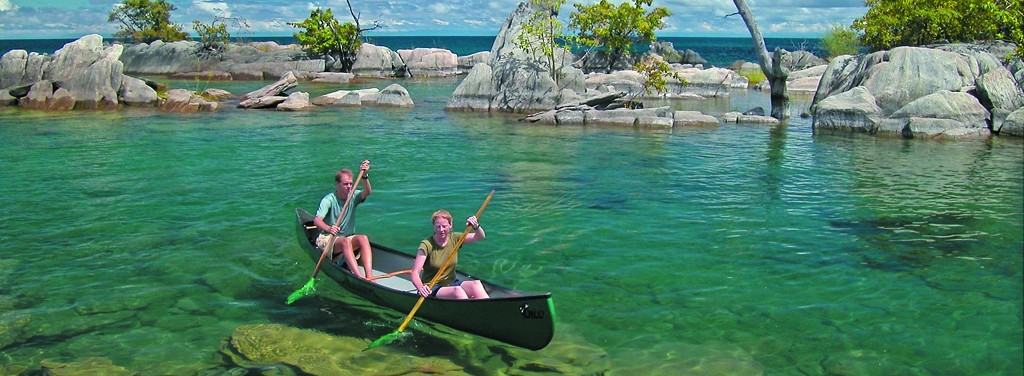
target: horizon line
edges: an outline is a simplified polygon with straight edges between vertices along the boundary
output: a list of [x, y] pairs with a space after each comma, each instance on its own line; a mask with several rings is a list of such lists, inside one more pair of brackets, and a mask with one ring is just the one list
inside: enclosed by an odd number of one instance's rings
[[[442, 33], [438, 34], [402, 33], [376, 33], [364, 35], [365, 38], [382, 37], [486, 37], [493, 38], [498, 36], [495, 34], [452, 34]], [[712, 38], [735, 39], [751, 39], [749, 35], [744, 36], [740, 35], [682, 34], [668, 34], [664, 35], [656, 35], [656, 38]], [[258, 38], [294, 38], [294, 35], [274, 34], [249, 34], [231, 36], [231, 39]], [[50, 40], [63, 39], [76, 40], [91, 34], [84, 34], [76, 37], [64, 37], [60, 36], [25, 38], [7, 38], [0, 35], [0, 40]], [[793, 35], [789, 36], [765, 36], [764, 39], [821, 39], [821, 36], [810, 36]], [[116, 39], [109, 35], [105, 35], [99, 34], [105, 39]], [[191, 36], [187, 39], [196, 39]]]

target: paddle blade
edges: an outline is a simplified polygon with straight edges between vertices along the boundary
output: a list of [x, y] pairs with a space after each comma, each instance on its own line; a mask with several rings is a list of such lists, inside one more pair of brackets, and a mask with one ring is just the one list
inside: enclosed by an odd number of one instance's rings
[[378, 346], [383, 345], [389, 344], [395, 341], [403, 333], [397, 330], [390, 333], [376, 340], [369, 345], [362, 351], [366, 351], [373, 348]]
[[286, 304], [290, 304], [299, 299], [305, 296], [312, 294], [315, 290], [315, 278], [311, 278], [303, 287], [290, 294], [286, 300]]

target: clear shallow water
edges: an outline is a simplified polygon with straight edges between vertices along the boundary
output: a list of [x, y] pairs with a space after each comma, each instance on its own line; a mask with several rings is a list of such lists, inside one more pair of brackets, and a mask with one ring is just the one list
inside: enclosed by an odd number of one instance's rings
[[[491, 188], [498, 192], [483, 217], [489, 239], [463, 249], [459, 267], [498, 283], [524, 290], [553, 291], [558, 312], [556, 344], [537, 353], [511, 355], [570, 362], [578, 356], [565, 343], [600, 354], [608, 374], [852, 374], [1021, 375], [1024, 224], [1024, 145], [1016, 139], [952, 142], [910, 141], [812, 134], [808, 120], [796, 117], [779, 127], [725, 125], [717, 128], [650, 131], [612, 128], [535, 126], [516, 122], [514, 116], [444, 112], [442, 108], [457, 80], [402, 81], [418, 104], [414, 109], [321, 109], [300, 113], [224, 110], [214, 114], [170, 115], [139, 111], [51, 114], [0, 109], [0, 365], [32, 369], [44, 359], [66, 361], [98, 356], [140, 374], [187, 374], [237, 368], [217, 351], [240, 325], [275, 323], [370, 341], [395, 329], [405, 315], [372, 308], [322, 277], [317, 294], [288, 307], [282, 300], [307, 280], [313, 265], [297, 246], [292, 228], [294, 207], [311, 209], [331, 187], [332, 172], [370, 158], [375, 192], [360, 210], [358, 228], [379, 242], [409, 250], [430, 232], [429, 214], [442, 206], [460, 217], [472, 214]], [[489, 353], [473, 355], [452, 350], [451, 342], [474, 341], [502, 350], [500, 343], [414, 324], [413, 338], [391, 350], [449, 359], [476, 373], [504, 373]], [[769, 102], [761, 93], [735, 92], [730, 101], [672, 102], [679, 109], [743, 110]], [[209, 85], [243, 93], [260, 83], [216, 83]], [[299, 85], [301, 90], [321, 95], [334, 87]], [[172, 86], [192, 88], [203, 83], [179, 82]], [[577, 371], [594, 372], [592, 363]]]

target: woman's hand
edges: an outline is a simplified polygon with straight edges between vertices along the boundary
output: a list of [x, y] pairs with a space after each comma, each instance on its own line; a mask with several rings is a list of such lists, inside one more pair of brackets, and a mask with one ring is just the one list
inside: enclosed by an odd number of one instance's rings
[[421, 296], [425, 297], [429, 297], [431, 293], [431, 289], [426, 285], [420, 285], [417, 291]]
[[469, 217], [466, 222], [468, 226], [472, 226], [474, 228], [479, 228], [480, 226], [477, 218], [475, 215]]

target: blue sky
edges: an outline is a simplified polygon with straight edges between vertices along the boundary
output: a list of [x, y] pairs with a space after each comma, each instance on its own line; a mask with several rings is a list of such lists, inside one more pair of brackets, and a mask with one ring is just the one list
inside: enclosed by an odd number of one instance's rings
[[[521, 0], [458, 0], [436, 1], [412, 0], [350, 0], [364, 25], [378, 19], [382, 27], [369, 33], [373, 35], [495, 35], [504, 21]], [[108, 37], [114, 33], [117, 25], [107, 22], [109, 11], [122, 0], [0, 0], [0, 39], [69, 38], [95, 33]], [[228, 32], [240, 36], [290, 36], [298, 30], [286, 23], [304, 20], [315, 7], [332, 8], [336, 17], [343, 22], [351, 20], [345, 0], [313, 1], [287, 0], [170, 0], [178, 9], [172, 12], [171, 21], [182, 25], [184, 30], [194, 34], [191, 26], [193, 19], [208, 23], [218, 16], [233, 17], [248, 21], [248, 30], [230, 27]], [[856, 18], [864, 15], [867, 9], [861, 0], [747, 0], [765, 37], [820, 37], [836, 22], [847, 26]], [[749, 35], [739, 15], [723, 18], [723, 16], [737, 11], [732, 0], [654, 0], [654, 5], [667, 7], [672, 14], [667, 20], [668, 27], [659, 32], [659, 36], [705, 36], [744, 37]], [[573, 9], [571, 3], [593, 4], [598, 0], [568, 0], [561, 13], [564, 19]], [[620, 4], [623, 0], [609, 0]]]

